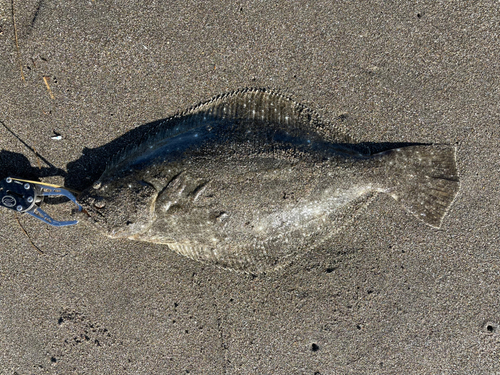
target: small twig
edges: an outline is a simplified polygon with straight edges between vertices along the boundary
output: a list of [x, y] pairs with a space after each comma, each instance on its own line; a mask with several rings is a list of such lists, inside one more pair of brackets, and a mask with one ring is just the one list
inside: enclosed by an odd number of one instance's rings
[[18, 36], [15, 18], [14, 1], [15, 0], [11, 0], [12, 18], [13, 25], [14, 31], [16, 48], [17, 52], [17, 56], [21, 74], [21, 77], [22, 81], [25, 81], [21, 60], [21, 56], [20, 51], [18, 40]]
[[34, 148], [30, 146], [25, 142], [15, 133], [2, 121], [0, 119], [0, 124], [8, 131], [19, 141], [26, 147], [36, 155], [39, 168], [40, 169], [41, 169], [40, 160], [41, 160], [47, 165], [52, 168], [56, 169], [60, 169], [56, 167], [51, 163], [40, 155]]
[[49, 77], [45, 76], [43, 76], [43, 79], [49, 93], [49, 95], [51, 99], [55, 99], [54, 95], [53, 94], [49, 85]]
[[17, 222], [24, 233], [30, 242], [32, 246], [33, 247], [37, 250], [40, 255], [42, 255], [45, 253], [37, 247], [33, 242], [19, 220], [18, 216], [16, 213], [15, 215]]

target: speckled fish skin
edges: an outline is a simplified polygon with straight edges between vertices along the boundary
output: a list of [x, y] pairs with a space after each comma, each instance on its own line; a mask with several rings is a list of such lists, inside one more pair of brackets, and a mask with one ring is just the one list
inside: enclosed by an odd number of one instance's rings
[[125, 150], [113, 160], [98, 181], [78, 197], [90, 221], [107, 236], [159, 243], [192, 259], [239, 271], [257, 273], [282, 267], [297, 255], [328, 244], [328, 240], [364, 207], [363, 203], [376, 192], [388, 193], [408, 211], [430, 226], [439, 227], [459, 188], [455, 157], [455, 148], [447, 146], [414, 146], [368, 155], [337, 126], [325, 122], [314, 112], [283, 95], [262, 89], [246, 89], [219, 96], [166, 120], [146, 140]]

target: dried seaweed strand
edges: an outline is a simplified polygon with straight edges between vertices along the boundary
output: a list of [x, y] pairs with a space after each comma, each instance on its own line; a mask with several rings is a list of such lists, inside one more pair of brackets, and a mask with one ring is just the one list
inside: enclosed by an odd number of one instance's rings
[[40, 160], [41, 160], [47, 165], [52, 168], [58, 169], [51, 163], [40, 155], [34, 148], [30, 146], [25, 142], [15, 133], [2, 121], [0, 119], [0, 124], [8, 131], [19, 141], [32, 152], [36, 155], [39, 169], [41, 169]]
[[38, 169], [40, 170], [42, 169], [40, 159], [36, 150], [33, 145], [33, 150], [35, 151], [36, 161], [37, 161]]
[[48, 91], [49, 95], [51, 99], [55, 99], [54, 95], [53, 94], [49, 85], [49, 77], [45, 76], [43, 76], [43, 79]]
[[30, 242], [32, 246], [33, 247], [37, 250], [40, 255], [42, 255], [45, 253], [41, 250], [34, 244], [29, 235], [25, 229], [22, 225], [19, 219], [17, 214], [15, 214], [15, 218], [16, 218], [18, 224]]
[[25, 81], [21, 60], [21, 56], [20, 51], [18, 40], [18, 36], [15, 18], [14, 1], [15, 0], [11, 0], [12, 19], [14, 31], [16, 48], [17, 52], [17, 56], [21, 74], [21, 77], [22, 81]]

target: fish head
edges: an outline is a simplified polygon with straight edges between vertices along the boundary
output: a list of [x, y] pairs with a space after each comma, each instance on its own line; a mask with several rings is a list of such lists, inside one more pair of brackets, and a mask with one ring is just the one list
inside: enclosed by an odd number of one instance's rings
[[82, 215], [100, 231], [109, 237], [114, 238], [133, 238], [134, 236], [144, 232], [151, 226], [155, 218], [155, 203], [158, 193], [152, 185], [144, 181], [131, 178], [116, 178], [118, 179], [99, 180], [90, 187], [82, 192], [78, 198], [78, 201], [83, 208]]

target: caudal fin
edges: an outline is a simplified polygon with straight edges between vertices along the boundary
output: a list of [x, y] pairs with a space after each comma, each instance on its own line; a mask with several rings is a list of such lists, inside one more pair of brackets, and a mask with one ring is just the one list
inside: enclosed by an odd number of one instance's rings
[[459, 190], [459, 180], [455, 157], [456, 151], [455, 147], [431, 145], [427, 146], [413, 146], [396, 149], [386, 152], [388, 170], [390, 178], [390, 186], [388, 193], [405, 207], [412, 214], [431, 226], [439, 228], [443, 219]]

